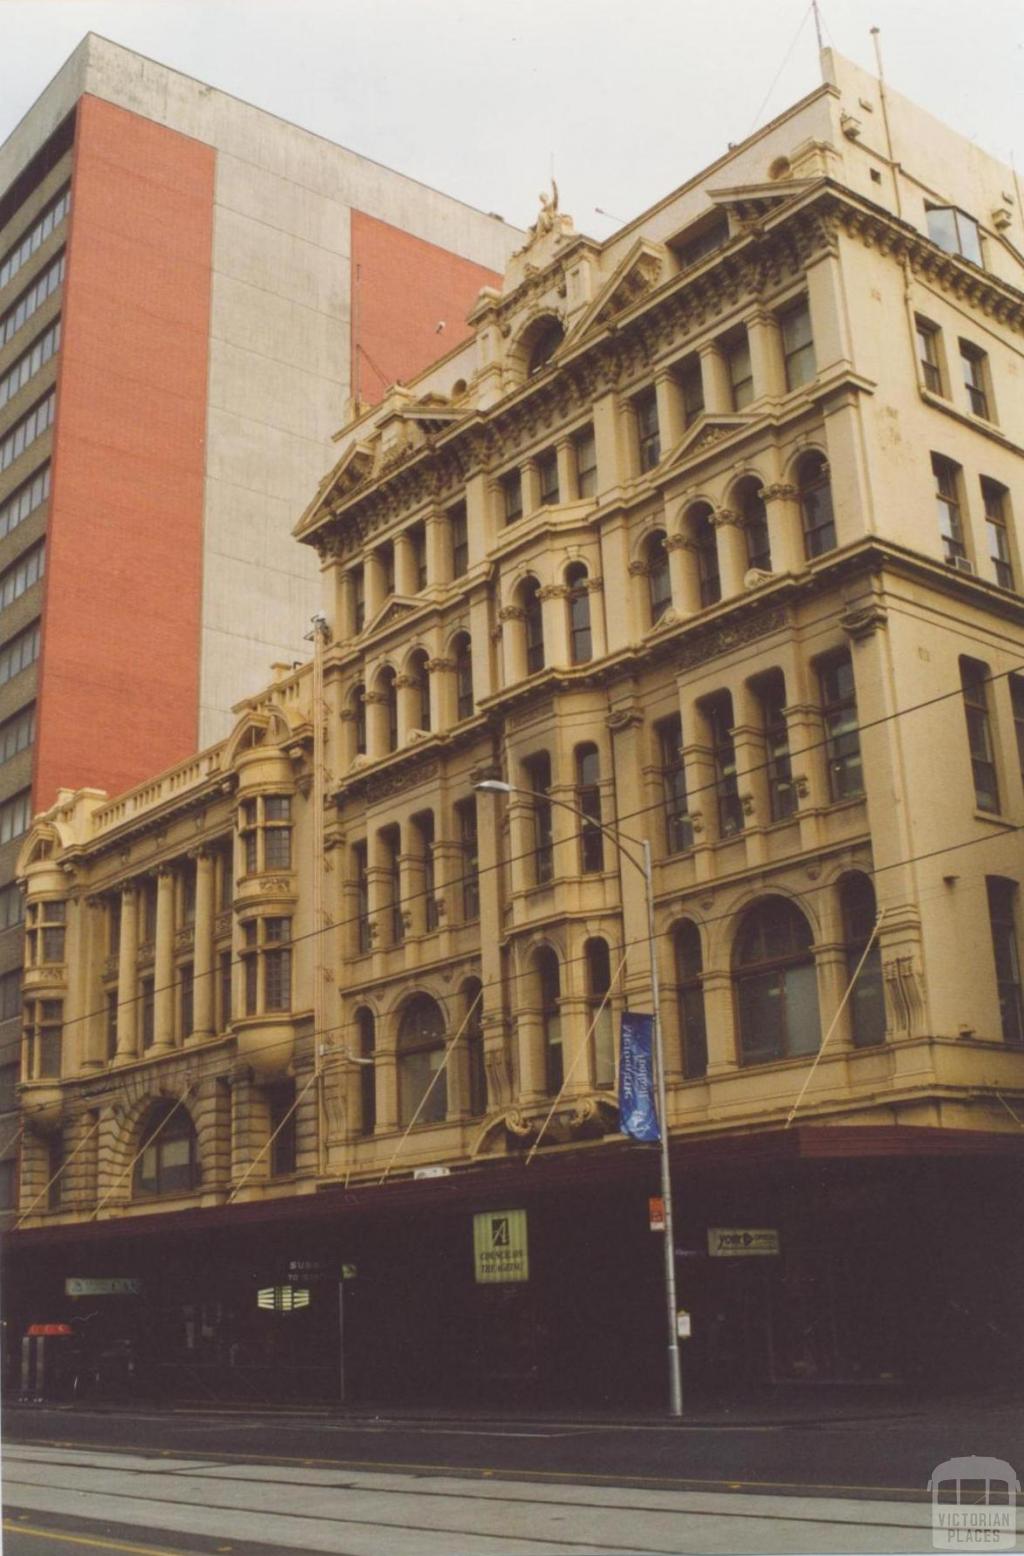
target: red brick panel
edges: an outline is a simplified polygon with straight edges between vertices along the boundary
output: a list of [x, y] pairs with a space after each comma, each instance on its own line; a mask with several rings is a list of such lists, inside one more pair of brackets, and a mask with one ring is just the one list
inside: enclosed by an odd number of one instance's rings
[[[352, 381], [364, 403], [377, 404], [390, 382], [409, 380], [469, 335], [465, 319], [482, 286], [500, 285], [501, 277], [490, 270], [354, 209], [351, 216], [353, 354]], [[436, 326], [444, 320], [445, 330], [439, 334]]]
[[73, 202], [64, 298], [34, 786], [36, 807], [52, 803], [57, 787], [98, 786], [115, 793], [190, 755], [197, 741], [205, 429], [215, 153], [211, 148], [98, 99], [84, 95], [79, 105], [73, 168]]

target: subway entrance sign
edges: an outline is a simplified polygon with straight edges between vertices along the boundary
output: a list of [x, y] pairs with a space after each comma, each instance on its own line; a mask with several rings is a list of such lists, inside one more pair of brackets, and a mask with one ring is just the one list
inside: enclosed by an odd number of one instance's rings
[[724, 1228], [714, 1227], [708, 1229], [708, 1253], [712, 1257], [776, 1256], [780, 1254], [779, 1230], [771, 1228]]
[[475, 1214], [473, 1221], [475, 1277], [477, 1283], [525, 1282], [529, 1277], [527, 1234], [527, 1213], [523, 1210], [503, 1210]]

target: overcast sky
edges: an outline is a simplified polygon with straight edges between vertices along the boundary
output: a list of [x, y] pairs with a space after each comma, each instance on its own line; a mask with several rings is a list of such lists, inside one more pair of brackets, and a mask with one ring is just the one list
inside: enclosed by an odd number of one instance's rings
[[[84, 33], [93, 30], [522, 226], [534, 220], [538, 193], [554, 165], [563, 205], [581, 228], [603, 238], [819, 82], [814, 26], [806, 0], [410, 0], [0, 0], [0, 142], [6, 137]], [[886, 78], [895, 87], [1024, 172], [1024, 0], [820, 0], [825, 42], [873, 68], [871, 25], [880, 24]]]

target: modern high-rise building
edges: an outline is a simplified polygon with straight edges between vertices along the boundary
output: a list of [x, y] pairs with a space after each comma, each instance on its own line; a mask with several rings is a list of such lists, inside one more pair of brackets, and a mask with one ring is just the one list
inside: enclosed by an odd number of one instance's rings
[[[222, 92], [90, 33], [0, 148], [0, 1034], [12, 1035], [21, 957], [20, 898], [11, 876], [19, 839], [33, 810], [53, 803], [59, 785], [98, 785], [115, 792], [229, 731], [232, 704], [264, 683], [271, 664], [295, 661], [319, 597], [315, 558], [289, 538], [294, 515], [332, 462], [331, 435], [350, 412], [433, 359], [442, 320], [446, 344], [463, 338], [466, 313], [482, 285], [494, 282], [521, 236], [506, 224]], [[0, 1064], [0, 1118], [13, 1107], [14, 1070]], [[0, 1205], [10, 1200], [13, 1166], [0, 1137]]]
[[[66, 1360], [92, 1346], [99, 1388], [118, 1388], [117, 1356], [155, 1393], [294, 1397], [664, 1402], [667, 1304], [658, 1151], [625, 1133], [616, 1084], [623, 1017], [651, 1017], [657, 958], [678, 1305], [689, 1317], [685, 1371], [710, 1394], [764, 1382], [893, 1384], [1005, 1375], [1023, 1356], [1024, 989], [1021, 974], [1024, 796], [1024, 226], [1011, 172], [853, 65], [827, 52], [820, 86], [603, 244], [580, 234], [553, 203], [471, 313], [472, 337], [351, 421], [295, 529], [323, 567], [323, 625], [313, 656], [243, 703], [230, 737], [123, 794], [69, 793], [35, 821], [19, 856], [28, 912], [21, 1088], [25, 1133], [20, 1228], [7, 1239], [8, 1335], [55, 1320], [69, 1325]], [[642, 845], [650, 846], [654, 934], [649, 941]]]

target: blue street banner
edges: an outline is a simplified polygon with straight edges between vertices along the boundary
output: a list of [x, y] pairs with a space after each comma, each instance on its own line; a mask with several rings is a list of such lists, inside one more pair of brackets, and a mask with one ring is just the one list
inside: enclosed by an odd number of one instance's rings
[[623, 1012], [621, 1030], [619, 1088], [620, 1128], [625, 1133], [642, 1142], [657, 1142], [661, 1138], [656, 1109], [653, 1061], [653, 1015]]

